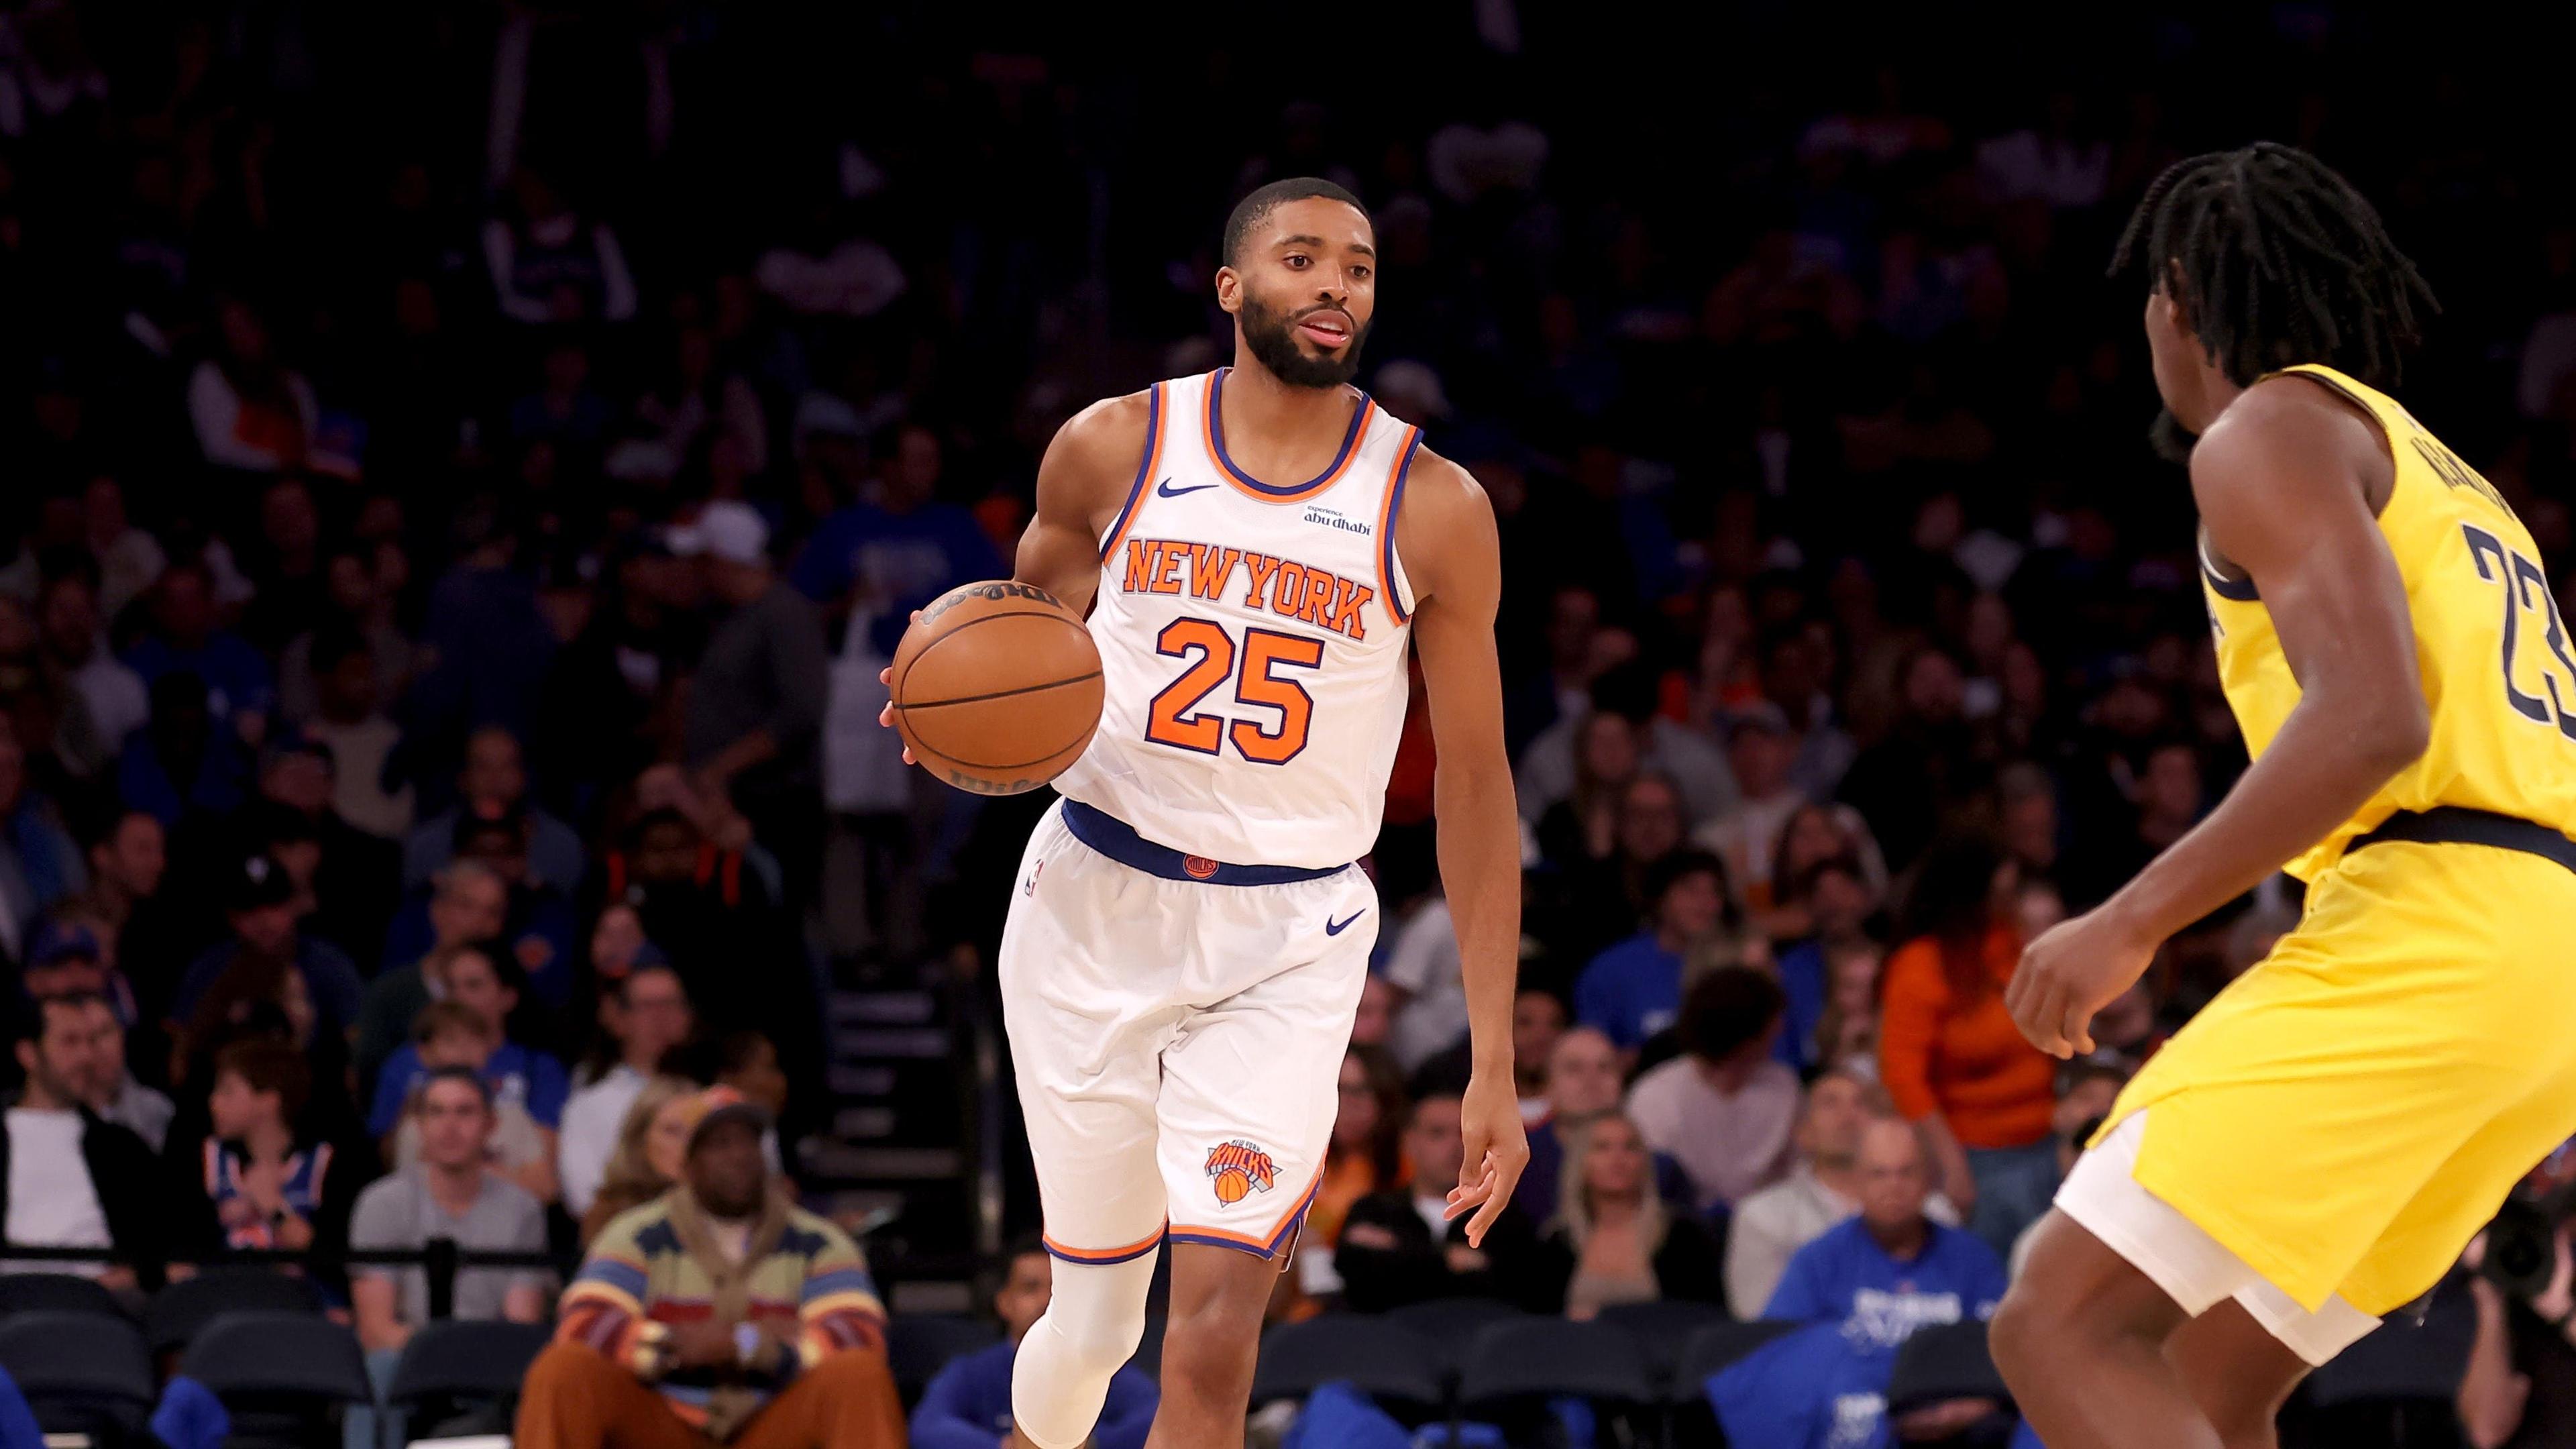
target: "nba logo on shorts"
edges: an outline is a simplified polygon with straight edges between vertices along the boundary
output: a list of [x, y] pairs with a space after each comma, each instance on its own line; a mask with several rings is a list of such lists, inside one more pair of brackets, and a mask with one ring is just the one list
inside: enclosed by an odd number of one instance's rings
[[1255, 1191], [1267, 1192], [1273, 1187], [1276, 1175], [1275, 1165], [1269, 1153], [1255, 1145], [1238, 1139], [1224, 1143], [1211, 1150], [1205, 1165], [1205, 1174], [1213, 1180], [1214, 1193], [1221, 1204], [1231, 1206]]
[[1184, 858], [1183, 866], [1184, 872], [1194, 879], [1205, 880], [1213, 876], [1219, 868], [1219, 862], [1206, 857], [1190, 855]]

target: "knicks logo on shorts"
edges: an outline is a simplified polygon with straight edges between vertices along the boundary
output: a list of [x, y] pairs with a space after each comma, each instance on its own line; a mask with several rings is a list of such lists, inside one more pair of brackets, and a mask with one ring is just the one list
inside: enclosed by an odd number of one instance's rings
[[1215, 875], [1219, 868], [1219, 862], [1209, 858], [1195, 855], [1189, 855], [1184, 858], [1183, 869], [1192, 879], [1205, 880]]
[[1256, 1191], [1267, 1192], [1275, 1186], [1276, 1170], [1271, 1154], [1255, 1145], [1238, 1139], [1224, 1143], [1211, 1150], [1205, 1165], [1205, 1174], [1213, 1180], [1214, 1193], [1221, 1204], [1231, 1206]]

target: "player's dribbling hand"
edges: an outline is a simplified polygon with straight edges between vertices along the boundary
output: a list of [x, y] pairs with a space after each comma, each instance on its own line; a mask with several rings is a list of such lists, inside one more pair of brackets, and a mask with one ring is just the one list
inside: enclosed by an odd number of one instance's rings
[[1449, 1193], [1446, 1220], [1473, 1211], [1466, 1228], [1467, 1245], [1476, 1248], [1511, 1197], [1530, 1155], [1516, 1090], [1508, 1069], [1498, 1074], [1480, 1071], [1472, 1077], [1461, 1102], [1463, 1154], [1460, 1183]]
[[[878, 721], [881, 728], [894, 728], [894, 722], [891, 699], [881, 708]], [[891, 664], [879, 669], [879, 682], [891, 689]], [[904, 764], [911, 765], [919, 763], [908, 745], [901, 751]], [[910, 620], [916, 622], [920, 619], [922, 611], [916, 608], [910, 612]]]
[[2138, 980], [2152, 960], [2158, 942], [2141, 937], [2121, 914], [2107, 905], [2057, 925], [2029, 944], [2005, 993], [2006, 1004], [2022, 1034], [2039, 1049], [2062, 1059], [2094, 1050], [2088, 1026], [2094, 1014]]

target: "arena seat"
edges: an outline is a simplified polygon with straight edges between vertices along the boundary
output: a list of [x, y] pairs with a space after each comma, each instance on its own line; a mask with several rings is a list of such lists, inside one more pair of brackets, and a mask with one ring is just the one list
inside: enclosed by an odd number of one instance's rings
[[140, 1328], [121, 1313], [32, 1309], [13, 1313], [0, 1322], [0, 1364], [20, 1390], [46, 1435], [84, 1435], [99, 1446], [153, 1443], [145, 1425], [159, 1395], [150, 1352]]
[[1251, 1398], [1255, 1405], [1282, 1399], [1301, 1399], [1326, 1383], [1346, 1381], [1373, 1398], [1395, 1400], [1419, 1407], [1437, 1407], [1445, 1400], [1445, 1372], [1432, 1344], [1390, 1317], [1328, 1313], [1310, 1320], [1274, 1327], [1261, 1342]]

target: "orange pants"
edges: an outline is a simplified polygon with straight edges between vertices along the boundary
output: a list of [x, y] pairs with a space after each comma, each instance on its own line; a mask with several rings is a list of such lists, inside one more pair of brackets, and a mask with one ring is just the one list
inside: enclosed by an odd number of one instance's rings
[[[709, 1449], [716, 1442], [683, 1421], [652, 1387], [586, 1345], [557, 1342], [540, 1354], [524, 1383], [514, 1436], [519, 1449]], [[727, 1449], [903, 1449], [907, 1436], [897, 1390], [882, 1353], [852, 1349], [831, 1354], [799, 1376], [745, 1425]]]

